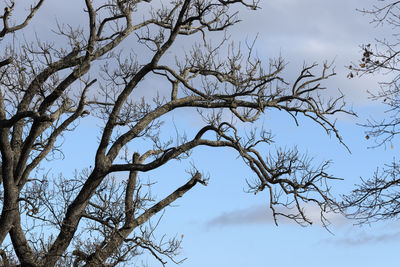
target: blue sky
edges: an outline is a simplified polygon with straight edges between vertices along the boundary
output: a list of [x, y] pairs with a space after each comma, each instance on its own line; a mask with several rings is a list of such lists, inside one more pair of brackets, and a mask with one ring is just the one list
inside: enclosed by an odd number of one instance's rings
[[[189, 168], [191, 162], [195, 162], [197, 168], [209, 174], [210, 180], [208, 187], [196, 187], [166, 211], [158, 231], [159, 235], [184, 235], [182, 257], [188, 259], [181, 265], [187, 267], [214, 266], [242, 267], [247, 266], [257, 267], [320, 266], [394, 266], [398, 260], [396, 251], [400, 244], [400, 222], [393, 221], [360, 227], [340, 216], [332, 215], [331, 235], [317, 222], [312, 226], [305, 228], [282, 219], [278, 228], [273, 224], [265, 193], [256, 195], [245, 193], [246, 185], [245, 179], [253, 177], [252, 171], [230, 150], [201, 148], [194, 151], [191, 160], [178, 163], [170, 163], [154, 172], [146, 173], [142, 177], [157, 181], [154, 192], [161, 197], [186, 181], [188, 177], [184, 170]], [[338, 194], [348, 192], [360, 177], [369, 177], [377, 168], [397, 156], [398, 148], [395, 143], [393, 149], [383, 147], [368, 149], [374, 142], [364, 138], [364, 129], [355, 124], [363, 122], [371, 116], [378, 118], [384, 116], [383, 107], [369, 100], [366, 91], [377, 91], [377, 81], [387, 78], [379, 75], [350, 79], [346, 78], [348, 71], [344, 66], [357, 61], [361, 55], [359, 45], [363, 43], [373, 43], [375, 36], [379, 38], [390, 34], [390, 29], [373, 27], [369, 22], [369, 18], [357, 12], [355, 8], [370, 7], [375, 0], [340, 0], [332, 1], [310, 0], [281, 0], [277, 1], [263, 1], [261, 11], [242, 11], [239, 16], [244, 20], [230, 31], [232, 40], [238, 41], [258, 35], [256, 50], [259, 56], [267, 59], [281, 54], [289, 63], [284, 76], [294, 80], [304, 62], [335, 61], [337, 75], [326, 82], [327, 94], [335, 94], [338, 88], [345, 94], [346, 100], [358, 114], [358, 118], [339, 116], [337, 125], [351, 154], [333, 137], [326, 136], [322, 128], [307, 120], [302, 120], [299, 128], [287, 115], [277, 112], [266, 113], [261, 123], [274, 131], [276, 146], [289, 147], [297, 145], [300, 151], [308, 152], [318, 162], [325, 160], [334, 161], [329, 172], [346, 180], [332, 183], [333, 190]], [[61, 170], [66, 175], [72, 175], [74, 169], [86, 167], [93, 162], [99, 125], [96, 121], [83, 119], [76, 132], [67, 135], [64, 143], [66, 160], [50, 162], [47, 166], [56, 172]], [[42, 27], [53, 18], [74, 20], [73, 12], [74, 4], [63, 8], [63, 14], [59, 13], [59, 3], [51, 1], [44, 11], [47, 16], [38, 17], [39, 23], [33, 29], [42, 33]], [[178, 112], [173, 115], [173, 120], [180, 125], [185, 125], [188, 136], [200, 126], [194, 121], [191, 113]], [[308, 211], [312, 218], [317, 218], [315, 209], [310, 207]], [[142, 260], [152, 262], [150, 258]], [[165, 127], [172, 132], [172, 127]]]

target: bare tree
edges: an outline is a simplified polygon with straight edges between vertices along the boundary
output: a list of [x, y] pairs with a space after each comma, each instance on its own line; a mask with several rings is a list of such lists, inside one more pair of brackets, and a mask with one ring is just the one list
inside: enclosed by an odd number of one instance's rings
[[[350, 72], [348, 77], [352, 78], [358, 75], [369, 75], [377, 73], [385, 74], [389, 79], [380, 83], [380, 91], [375, 94], [370, 93], [370, 98], [374, 101], [378, 101], [387, 106], [387, 117], [382, 120], [369, 119], [363, 126], [366, 127], [366, 139], [371, 139], [375, 141], [375, 147], [388, 145], [393, 148], [393, 143], [400, 132], [400, 119], [399, 115], [400, 107], [400, 86], [399, 88], [400, 74], [399, 64], [400, 62], [400, 50], [398, 30], [400, 25], [400, 1], [385, 1], [380, 1], [370, 9], [363, 9], [359, 11], [372, 17], [372, 23], [378, 26], [385, 26], [389, 25], [393, 30], [393, 35], [385, 37], [383, 40], [376, 40], [376, 44], [365, 44], [361, 46], [362, 52], [362, 58], [358, 63], [354, 63], [349, 66]], [[377, 169], [371, 178], [362, 180], [350, 194], [344, 197], [344, 201], [343, 205], [347, 210], [349, 216], [357, 219], [362, 223], [397, 218], [400, 211], [399, 200], [400, 202], [400, 169], [399, 162], [395, 159], [390, 163]]]
[[[228, 43], [228, 38], [222, 33], [219, 43], [208, 41], [215, 31], [224, 33], [239, 21], [237, 10], [241, 8], [258, 9], [257, 1], [226, 0], [185, 0], [159, 4], [148, 1], [120, 0], [84, 1], [87, 21], [83, 28], [59, 23], [55, 35], [64, 39], [65, 43], [31, 42], [23, 38], [25, 27], [39, 19], [34, 15], [45, 5], [43, 0], [31, 6], [25, 20], [19, 24], [12, 21], [16, 9], [14, 2], [5, 3], [1, 35], [0, 104], [0, 125], [1, 177], [1, 199], [0, 238], [2, 263], [6, 266], [18, 263], [22, 266], [113, 266], [130, 260], [144, 253], [149, 253], [163, 265], [169, 260], [177, 263], [181, 238], [157, 239], [154, 233], [159, 221], [150, 219], [198, 184], [206, 185], [207, 179], [193, 165], [187, 182], [160, 200], [153, 197], [149, 189], [153, 185], [140, 179], [140, 173], [152, 171], [172, 160], [179, 160], [189, 157], [192, 150], [200, 146], [228, 148], [237, 153], [254, 172], [256, 179], [249, 182], [251, 192], [267, 191], [274, 217], [281, 215], [291, 218], [301, 224], [311, 224], [303, 209], [308, 202], [320, 206], [322, 219], [325, 211], [333, 209], [336, 204], [330, 193], [327, 181], [335, 178], [327, 173], [328, 161], [316, 165], [295, 149], [275, 149], [271, 132], [258, 128], [247, 132], [237, 123], [252, 124], [267, 112], [274, 109], [287, 113], [298, 125], [298, 117], [309, 118], [342, 141], [334, 122], [335, 114], [341, 112], [353, 114], [345, 108], [342, 95], [334, 99], [324, 98], [321, 92], [325, 89], [320, 83], [335, 74], [331, 65], [325, 63], [316, 75], [317, 64], [305, 65], [293, 83], [288, 82], [281, 76], [285, 65], [282, 58], [271, 60], [266, 64], [254, 55], [254, 42], [239, 47]], [[51, 165], [51, 160], [62, 152], [62, 138], [67, 131], [74, 131], [80, 120], [96, 118], [104, 124], [99, 128], [100, 136], [92, 166], [77, 172], [72, 179], [60, 174], [57, 179], [44, 170]], [[176, 128], [178, 137], [165, 138], [161, 133], [162, 123], [172, 112], [183, 109], [197, 110], [205, 122], [192, 137], [185, 137], [184, 130]], [[178, 51], [174, 62], [166, 53], [184, 39], [191, 41], [191, 48], [182, 56]], [[146, 53], [141, 56], [121, 49], [128, 41]], [[144, 78], [161, 79], [164, 83], [163, 89], [146, 83], [152, 83]], [[114, 179], [115, 173], [125, 173], [127, 177], [122, 181]], [[141, 97], [137, 90], [145, 84], [147, 95]], [[289, 208], [285, 213], [275, 208], [282, 205]], [[137, 139], [146, 149], [135, 147]], [[4, 240], [8, 234], [11, 241], [10, 245]], [[52, 236], [45, 233], [51, 228]]]

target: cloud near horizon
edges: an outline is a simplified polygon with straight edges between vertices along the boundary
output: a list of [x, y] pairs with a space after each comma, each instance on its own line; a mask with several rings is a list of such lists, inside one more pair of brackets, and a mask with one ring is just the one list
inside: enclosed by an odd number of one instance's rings
[[[371, 244], [382, 244], [386, 242], [394, 242], [400, 240], [400, 232], [398, 229], [399, 225], [392, 223], [384, 227], [383, 231], [375, 231], [374, 234], [367, 233], [364, 229], [360, 231], [356, 229], [352, 222], [340, 214], [332, 213], [327, 213], [326, 216], [333, 227], [340, 231], [334, 231], [334, 235], [328, 238], [321, 239], [317, 244], [345, 245], [348, 246], [359, 246]], [[226, 227], [234, 227], [248, 225], [274, 225], [274, 222], [271, 210], [265, 205], [255, 205], [248, 208], [239, 209], [221, 213], [221, 214], [205, 222], [206, 229]], [[309, 206], [305, 208], [307, 217], [315, 224], [321, 226], [320, 216], [318, 208], [315, 206]], [[281, 225], [298, 226], [294, 221], [279, 215], [277, 224]], [[339, 226], [341, 229], [337, 229]]]
[[325, 243], [338, 245], [359, 246], [363, 245], [372, 244], [391, 242], [398, 241], [400, 238], [400, 231], [394, 232], [389, 232], [373, 235], [375, 234], [368, 234], [364, 232], [366, 231], [363, 231], [353, 236], [350, 236], [351, 234], [348, 236], [343, 238], [334, 238], [324, 239], [319, 243]]
[[[248, 225], [259, 225], [274, 224], [274, 220], [270, 208], [265, 205], [257, 205], [247, 208], [241, 209], [225, 212], [207, 221], [204, 225], [208, 228], [221, 227], [231, 226]], [[310, 206], [305, 207], [305, 214], [313, 223], [318, 225], [322, 225], [320, 218], [320, 212], [319, 208], [313, 205], [308, 205]], [[331, 212], [324, 215], [328, 219], [332, 226], [339, 226], [347, 224], [348, 220], [341, 215], [336, 213]], [[294, 221], [282, 216], [278, 216], [278, 224], [293, 225], [297, 225]], [[279, 212], [285, 212], [282, 208]]]

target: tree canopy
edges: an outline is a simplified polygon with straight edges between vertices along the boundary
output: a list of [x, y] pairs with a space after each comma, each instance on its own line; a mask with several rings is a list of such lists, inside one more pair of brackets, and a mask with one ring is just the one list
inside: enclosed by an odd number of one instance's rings
[[[125, 0], [84, 1], [84, 10], [77, 10], [87, 17], [83, 25], [71, 25], [58, 21], [55, 29], [40, 28], [56, 37], [56, 42], [41, 41], [39, 37], [27, 41], [23, 31], [33, 30], [29, 26], [40, 21], [41, 11], [47, 0], [33, 2], [25, 15], [16, 14], [27, 7], [27, 3], [6, 3], [2, 17], [0, 68], [0, 149], [1, 155], [0, 240], [3, 265], [40, 266], [107, 266], [127, 262], [144, 253], [149, 253], [163, 265], [168, 260], [175, 261], [181, 239], [155, 240], [152, 234], [157, 224], [151, 224], [151, 218], [197, 185], [207, 185], [207, 177], [194, 164], [189, 173], [187, 182], [160, 199], [154, 199], [149, 190], [152, 185], [142, 181], [139, 175], [156, 169], [172, 160], [180, 160], [190, 157], [190, 152], [198, 147], [229, 148], [244, 161], [254, 173], [255, 179], [249, 182], [249, 192], [266, 192], [275, 221], [280, 214], [303, 224], [312, 224], [304, 210], [304, 205], [311, 202], [319, 207], [325, 223], [324, 212], [337, 209], [338, 205], [330, 193], [329, 180], [336, 178], [327, 172], [329, 162], [315, 163], [295, 148], [283, 149], [273, 145], [272, 129], [251, 126], [273, 109], [288, 114], [288, 123], [299, 123], [298, 117], [310, 119], [342, 143], [342, 139], [335, 125], [335, 114], [340, 113], [354, 114], [345, 106], [343, 95], [333, 98], [325, 97], [323, 81], [336, 74], [331, 63], [304, 65], [292, 83], [283, 78], [286, 63], [282, 57], [263, 59], [256, 56], [254, 42], [237, 45], [229, 41], [228, 33], [240, 20], [238, 10], [245, 8], [258, 12], [258, 1], [224, 0], [189, 0], [162, 2]], [[70, 138], [83, 120], [99, 120], [97, 148], [91, 166], [79, 171], [71, 179], [65, 174], [56, 179], [45, 174], [54, 159], [63, 149], [62, 138]], [[192, 110], [198, 113], [203, 123], [193, 136], [186, 136], [182, 127], [166, 138], [162, 123], [176, 110]], [[113, 178], [118, 172], [125, 176], [121, 181]], [[176, 44], [186, 44], [183, 50]], [[10, 244], [5, 240], [8, 234], [10, 238]]]

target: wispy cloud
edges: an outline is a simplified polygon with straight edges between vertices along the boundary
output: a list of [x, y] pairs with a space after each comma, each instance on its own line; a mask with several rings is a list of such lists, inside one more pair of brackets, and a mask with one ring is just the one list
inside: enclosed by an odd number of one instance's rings
[[228, 212], [225, 212], [218, 216], [210, 220], [206, 223], [207, 227], [224, 226], [234, 225], [253, 224], [268, 224], [273, 223], [272, 212], [264, 207], [266, 206], [259, 205], [251, 207], [245, 209], [236, 210]]
[[373, 235], [375, 234], [370, 234], [363, 232], [359, 233], [354, 236], [351, 236], [343, 238], [337, 238], [333, 237], [328, 239], [324, 239], [320, 242], [325, 243], [327, 243], [339, 245], [342, 245], [357, 246], [369, 244], [384, 243], [388, 242], [399, 241], [400, 237], [400, 232], [390, 232], [379, 234]]
[[[274, 223], [272, 212], [266, 205], [257, 205], [247, 208], [241, 209], [225, 212], [213, 218], [206, 222], [206, 228], [231, 226], [246, 225], [275, 224]], [[305, 214], [312, 222], [317, 224], [321, 224], [320, 217], [320, 211], [318, 207], [312, 205], [308, 205], [305, 209]], [[342, 215], [330, 212], [332, 213], [324, 213], [325, 216], [333, 226], [338, 226], [343, 225], [348, 223], [347, 219], [345, 219]], [[281, 216], [278, 219], [278, 224], [295, 225], [294, 221]], [[284, 212], [281, 209], [280, 212]]]

